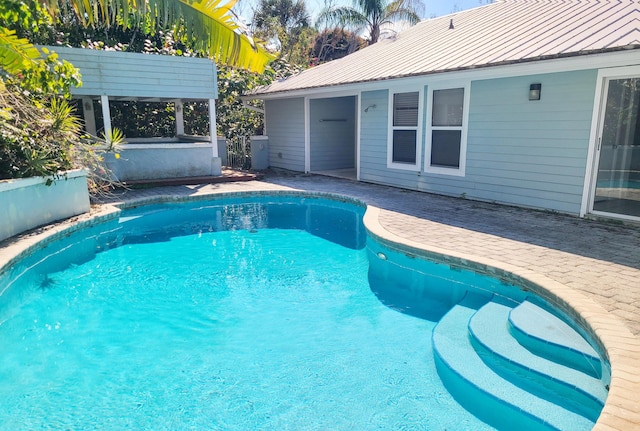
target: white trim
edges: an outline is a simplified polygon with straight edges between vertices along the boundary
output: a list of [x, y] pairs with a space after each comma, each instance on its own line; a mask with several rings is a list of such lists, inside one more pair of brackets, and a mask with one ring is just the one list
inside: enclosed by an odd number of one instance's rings
[[600, 127], [601, 113], [601, 108], [604, 97], [604, 81], [603, 70], [598, 71], [596, 83], [589, 140], [588, 150], [584, 180], [583, 185], [583, 191], [579, 216], [584, 217], [587, 213], [592, 211], [593, 207], [595, 191], [595, 185], [599, 153], [597, 149], [598, 136]]
[[103, 120], [104, 136], [107, 143], [110, 143], [110, 138], [112, 134], [112, 128], [110, 110], [109, 101], [109, 97], [106, 95], [100, 95], [101, 103], [101, 107], [103, 116]]
[[138, 143], [127, 143], [120, 146], [121, 151], [132, 150], [162, 149], [176, 149], [199, 148], [212, 148], [217, 146], [210, 142], [202, 142], [198, 143], [148, 143], [144, 144]]
[[[0, 193], [41, 184], [45, 184], [50, 179], [54, 178], [53, 174], [48, 176], [43, 176], [0, 180]], [[81, 169], [77, 169], [73, 170], [60, 172], [56, 175], [59, 177], [56, 181], [64, 181], [64, 180], [87, 176], [87, 172]]]
[[535, 60], [514, 64], [514, 63], [497, 66], [488, 66], [456, 71], [444, 71], [436, 73], [427, 73], [419, 75], [353, 83], [338, 84], [320, 87], [286, 90], [276, 93], [269, 93], [243, 96], [243, 99], [278, 99], [307, 96], [312, 97], [321, 97], [325, 94], [366, 91], [394, 88], [399, 85], [404, 86], [413, 86], [435, 83], [440, 81], [465, 80], [469, 81], [544, 74], [582, 70], [594, 70], [605, 64], [610, 67], [614, 68], [632, 65], [640, 65], [640, 49], [597, 54], [581, 55], [545, 60]]
[[[388, 118], [387, 129], [387, 169], [393, 169], [404, 170], [420, 172], [421, 168], [422, 155], [424, 104], [424, 85], [417, 87], [409, 87], [403, 86], [389, 89], [387, 97]], [[393, 160], [393, 133], [394, 129], [393, 122], [394, 95], [402, 93], [414, 93], [418, 91], [418, 113], [417, 126], [413, 127], [402, 126], [398, 129], [411, 130], [416, 129], [416, 160], [414, 164], [395, 162]]]
[[356, 170], [356, 180], [360, 182], [360, 161], [361, 139], [361, 114], [362, 110], [361, 97], [361, 91], [356, 96], [356, 150], [355, 154]]
[[599, 141], [601, 137], [608, 93], [608, 88], [606, 84], [610, 79], [635, 78], [640, 77], [640, 65], [623, 67], [599, 69], [597, 77], [591, 128], [590, 131], [589, 143], [580, 213], [580, 217], [584, 217], [587, 214], [591, 214], [613, 218], [638, 221], [640, 217], [614, 213], [610, 213], [599, 211], [594, 211], [594, 206], [598, 169], [599, 169], [600, 155]]
[[304, 167], [305, 173], [310, 173], [310, 97], [304, 97]]
[[212, 157], [217, 158], [219, 157], [217, 141], [216, 112], [215, 99], [209, 99], [208, 101], [210, 128], [210, 133], [212, 148]]
[[[447, 80], [437, 84], [432, 84], [428, 86], [427, 91], [426, 117], [427, 119], [425, 129], [425, 145], [424, 168], [425, 173], [464, 177], [466, 172], [467, 138], [468, 130], [468, 122], [470, 106], [470, 81], [460, 81], [456, 82]], [[452, 127], [451, 130], [461, 130], [460, 153], [459, 164], [458, 168], [452, 168], [437, 166], [431, 166], [431, 149], [433, 125], [432, 127], [433, 91], [440, 90], [455, 89], [457, 88], [463, 88], [463, 112], [462, 125], [458, 127]], [[438, 127], [438, 130], [445, 130], [448, 128]]]

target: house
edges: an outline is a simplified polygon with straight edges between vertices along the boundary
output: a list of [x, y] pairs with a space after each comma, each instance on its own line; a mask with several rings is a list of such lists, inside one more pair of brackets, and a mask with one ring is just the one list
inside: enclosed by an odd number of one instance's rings
[[640, 95], [640, 3], [636, 0], [499, 0], [494, 3], [439, 18], [426, 20], [396, 35], [346, 57], [313, 68], [244, 96], [264, 100], [269, 166], [303, 172], [351, 173], [356, 180], [434, 193], [549, 210], [584, 216], [589, 214], [640, 220], [640, 124], [637, 120]]
[[[217, 95], [216, 66], [210, 59], [75, 48], [57, 47], [47, 47], [81, 70], [83, 86], [71, 89], [72, 97], [80, 102], [79, 106], [87, 132], [95, 136], [109, 136], [113, 127], [117, 128], [119, 124], [112, 124], [110, 105], [115, 102], [159, 102], [173, 105], [175, 117], [175, 134], [171, 137], [133, 138], [125, 136], [126, 143], [119, 149], [120, 158], [107, 157], [107, 164], [117, 180], [128, 181], [221, 175], [222, 154], [225, 150], [224, 142], [219, 143], [216, 135], [215, 102]], [[209, 136], [185, 135], [184, 104], [192, 101], [200, 101], [208, 104]]]

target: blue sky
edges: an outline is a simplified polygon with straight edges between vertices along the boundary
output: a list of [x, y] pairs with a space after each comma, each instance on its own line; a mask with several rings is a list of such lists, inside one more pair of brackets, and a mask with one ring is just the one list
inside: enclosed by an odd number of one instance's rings
[[[436, 17], [446, 15], [456, 11], [464, 10], [476, 7], [487, 3], [487, 0], [422, 0], [425, 6], [424, 18]], [[250, 24], [253, 14], [253, 9], [258, 0], [239, 0], [238, 4], [234, 8], [240, 15], [244, 17], [246, 22]], [[325, 0], [305, 0], [309, 11], [312, 16], [314, 21], [318, 13], [325, 6]], [[334, 0], [333, 3], [338, 4], [351, 5], [351, 0]]]

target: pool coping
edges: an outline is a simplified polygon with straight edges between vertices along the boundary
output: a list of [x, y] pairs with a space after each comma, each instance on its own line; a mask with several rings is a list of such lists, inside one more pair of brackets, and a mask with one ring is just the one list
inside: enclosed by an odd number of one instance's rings
[[584, 294], [559, 282], [535, 272], [488, 258], [445, 248], [430, 246], [395, 235], [382, 225], [379, 218], [381, 209], [360, 199], [336, 193], [284, 189], [266, 190], [215, 192], [196, 195], [157, 195], [137, 198], [116, 203], [94, 206], [90, 213], [70, 218], [0, 242], [0, 275], [21, 259], [52, 242], [76, 231], [117, 217], [121, 210], [138, 206], [171, 202], [188, 202], [246, 196], [263, 196], [273, 194], [288, 196], [310, 196], [327, 198], [367, 206], [363, 221], [369, 233], [377, 240], [409, 252], [444, 263], [492, 276], [536, 293], [576, 320], [585, 328], [606, 355], [611, 367], [611, 382], [608, 396], [601, 414], [593, 429], [597, 431], [625, 431], [640, 427], [640, 401], [636, 398], [640, 390], [640, 374], [637, 367], [640, 362], [640, 341], [620, 320]]

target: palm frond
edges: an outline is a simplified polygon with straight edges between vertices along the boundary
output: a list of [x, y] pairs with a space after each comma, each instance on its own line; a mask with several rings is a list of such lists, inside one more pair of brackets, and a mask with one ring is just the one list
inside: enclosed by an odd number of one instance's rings
[[394, 0], [385, 7], [381, 24], [386, 24], [398, 21], [406, 21], [413, 25], [417, 24], [420, 20], [419, 15], [412, 9], [408, 5], [406, 0]]
[[223, 0], [198, 0], [192, 3], [187, 3], [183, 0], [179, 0], [184, 4], [199, 14], [192, 17], [195, 21], [199, 21], [203, 32], [208, 35], [207, 46], [209, 54], [216, 62], [234, 66], [257, 72], [263, 72], [267, 64], [276, 58], [251, 38], [242, 32], [239, 26], [235, 23], [231, 9], [237, 0], [231, 0], [225, 4], [221, 4]]
[[[382, 15], [383, 12], [386, 6], [386, 2], [383, 0], [354, 0], [354, 7], [355, 7], [362, 11], [364, 15], [373, 18]], [[370, 20], [375, 22], [375, 19]]]
[[349, 7], [338, 7], [327, 9], [321, 12], [317, 19], [317, 23], [320, 24], [339, 25], [352, 28], [357, 27], [365, 27], [370, 25], [371, 23], [368, 17], [356, 9]]
[[238, 25], [234, 21], [231, 8], [237, 0], [45, 0], [50, 13], [55, 16], [71, 7], [83, 25], [92, 26], [98, 23], [109, 25], [118, 24], [126, 27], [141, 21], [145, 14], [150, 14], [153, 22], [162, 28], [173, 27], [179, 24], [184, 26], [187, 35], [197, 41], [199, 48], [206, 52], [218, 62], [258, 72], [262, 72], [267, 64], [276, 57], [255, 44], [251, 38], [241, 32]]

